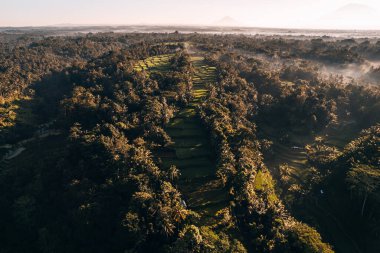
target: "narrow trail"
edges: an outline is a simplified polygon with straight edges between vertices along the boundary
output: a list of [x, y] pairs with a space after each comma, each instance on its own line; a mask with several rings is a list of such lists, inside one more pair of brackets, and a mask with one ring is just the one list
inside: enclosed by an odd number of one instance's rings
[[176, 116], [171, 121], [166, 129], [173, 142], [169, 147], [174, 151], [172, 156], [162, 157], [164, 166], [176, 165], [181, 174], [178, 184], [179, 188], [183, 194], [188, 207], [190, 209], [197, 212], [201, 216], [200, 223], [201, 226], [213, 224], [215, 213], [228, 205], [228, 192], [223, 188], [222, 183], [216, 176], [215, 155], [212, 148], [209, 135], [196, 112], [196, 107], [207, 97], [207, 85], [216, 81], [215, 67], [208, 66], [202, 57], [192, 56], [192, 63], [195, 69], [195, 73], [192, 78], [193, 82], [193, 98], [188, 105], [178, 112]]
[[56, 136], [61, 134], [61, 131], [57, 130], [45, 130], [43, 131], [38, 131], [36, 132], [34, 137], [23, 140], [14, 145], [6, 145], [2, 146], [9, 150], [2, 158], [0, 161], [6, 160], [10, 160], [15, 158], [25, 151], [26, 149], [25, 145], [39, 139], [46, 138], [52, 136]]

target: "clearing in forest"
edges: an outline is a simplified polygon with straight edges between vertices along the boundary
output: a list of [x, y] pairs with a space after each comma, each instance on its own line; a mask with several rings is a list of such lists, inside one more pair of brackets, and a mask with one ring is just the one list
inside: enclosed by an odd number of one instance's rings
[[143, 60], [138, 61], [135, 65], [134, 68], [135, 71], [144, 71], [142, 70], [153, 72], [165, 72], [169, 70], [170, 68], [170, 60], [173, 55], [169, 54], [164, 54], [166, 55], [160, 55], [149, 57]]
[[[307, 135], [295, 134], [289, 133], [286, 141], [282, 140], [279, 136], [275, 136], [276, 130], [266, 126], [263, 130], [265, 136], [273, 141], [273, 155], [268, 159], [266, 159], [266, 164], [272, 173], [279, 173], [277, 168], [282, 164], [286, 164], [290, 166], [290, 171], [293, 182], [302, 185], [310, 175], [311, 171], [309, 170], [310, 166], [307, 161], [307, 155], [305, 147], [307, 144], [311, 144], [315, 142], [315, 137], [319, 136], [323, 138], [323, 143], [336, 147], [341, 151], [359, 132], [355, 124], [342, 122], [339, 126], [330, 126], [326, 129], [317, 135]], [[343, 201], [339, 197], [340, 194], [345, 194], [340, 192], [346, 186], [340, 186], [337, 179], [334, 183], [328, 184], [324, 184], [323, 195], [318, 191], [315, 196], [312, 194], [310, 198], [305, 198], [300, 209], [296, 211], [307, 223], [311, 222], [314, 226], [318, 224], [319, 232], [323, 232], [323, 235], [333, 244], [338, 252], [342, 252], [353, 253], [360, 252], [355, 241], [353, 236], [348, 233], [349, 224], [345, 224], [343, 219], [339, 219], [339, 204], [334, 204]]]
[[[222, 182], [216, 175], [216, 160], [214, 148], [211, 143], [211, 136], [203, 124], [197, 111], [197, 107], [207, 98], [208, 92], [208, 85], [216, 82], [216, 67], [210, 66], [203, 57], [197, 56], [192, 56], [191, 61], [194, 68], [194, 73], [191, 79], [193, 83], [192, 90], [192, 98], [188, 105], [181, 108], [166, 126], [165, 130], [171, 138], [172, 142], [158, 155], [161, 159], [163, 167], [169, 169], [173, 164], [180, 170], [180, 176], [177, 182], [177, 187], [181, 192], [187, 208], [197, 213], [199, 217], [195, 223], [199, 228], [210, 229], [217, 233], [221, 232], [219, 227], [217, 216], [219, 211], [229, 206], [229, 195]], [[144, 69], [148, 72], [156, 71], [157, 72], [162, 70], [166, 71], [170, 70], [170, 59], [167, 54], [166, 56], [155, 56], [155, 60], [149, 59], [139, 62], [135, 68], [138, 72]], [[242, 241], [242, 237], [237, 230], [228, 228], [228, 234], [234, 238]], [[155, 62], [154, 66], [149, 66], [141, 67], [144, 62], [151, 62]]]
[[360, 132], [354, 123], [348, 124], [343, 122], [337, 126], [330, 126], [321, 132], [317, 134], [306, 135], [306, 134], [289, 133], [286, 140], [283, 139], [275, 134], [279, 130], [266, 126], [262, 128], [262, 132], [265, 137], [273, 141], [272, 151], [273, 155], [265, 159], [267, 166], [271, 169], [272, 173], [278, 173], [277, 169], [279, 165], [286, 164], [291, 168], [291, 175], [295, 181], [301, 184], [305, 181], [308, 176], [309, 172], [308, 168], [310, 168], [305, 147], [306, 145], [315, 143], [315, 137], [322, 137], [323, 143], [329, 146], [333, 146], [341, 150]]
[[180, 170], [181, 174], [178, 184], [179, 189], [183, 192], [187, 207], [201, 215], [201, 221], [199, 225], [212, 225], [215, 213], [228, 205], [228, 194], [223, 188], [222, 182], [216, 177], [215, 158], [214, 150], [211, 144], [209, 134], [202, 124], [198, 114], [196, 108], [207, 97], [207, 85], [216, 82], [216, 78], [215, 74], [216, 68], [208, 65], [202, 57], [192, 57], [192, 63], [195, 69], [195, 73], [192, 78], [193, 82], [192, 99], [188, 105], [180, 110], [167, 126], [166, 130], [173, 142], [169, 147], [176, 154], [171, 157], [163, 158], [164, 167], [174, 165]]

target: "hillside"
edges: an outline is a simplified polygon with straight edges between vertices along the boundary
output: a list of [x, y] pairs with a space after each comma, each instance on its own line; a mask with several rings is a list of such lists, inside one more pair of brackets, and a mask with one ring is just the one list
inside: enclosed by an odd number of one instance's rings
[[100, 33], [65, 37], [24, 36], [7, 40], [0, 44], [0, 164], [0, 179], [1, 227], [0, 252], [208, 252], [317, 253], [378, 252], [380, 248], [378, 230], [380, 226], [379, 199], [380, 184], [379, 159], [380, 90], [375, 75], [370, 85], [361, 80], [348, 81], [336, 75], [326, 75], [324, 66], [335, 64], [343, 69], [350, 64], [360, 64], [372, 57], [380, 57], [380, 42], [316, 38], [299, 40], [283, 38], [204, 34], [158, 33]]

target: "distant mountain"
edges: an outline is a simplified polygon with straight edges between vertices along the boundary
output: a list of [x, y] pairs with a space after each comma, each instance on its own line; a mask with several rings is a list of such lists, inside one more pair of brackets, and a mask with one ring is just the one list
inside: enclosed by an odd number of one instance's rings
[[332, 26], [336, 28], [352, 29], [373, 28], [380, 28], [380, 23], [379, 12], [375, 9], [363, 4], [355, 3], [350, 3], [334, 11], [323, 17], [320, 21], [322, 26]]
[[212, 25], [217, 26], [239, 26], [241, 25], [238, 21], [233, 18], [229, 16], [226, 16], [221, 19], [212, 23]]
[[346, 5], [338, 9], [334, 12], [332, 14], [334, 18], [338, 18], [357, 17], [365, 17], [377, 15], [377, 11], [374, 9], [366, 5], [362, 4], [355, 3], [351, 3], [351, 4]]

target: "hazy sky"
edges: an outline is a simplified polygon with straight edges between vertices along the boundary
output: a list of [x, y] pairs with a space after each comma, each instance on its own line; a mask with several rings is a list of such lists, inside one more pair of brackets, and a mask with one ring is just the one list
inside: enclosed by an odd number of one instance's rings
[[[211, 24], [225, 16], [229, 16], [238, 21], [240, 25], [253, 26], [276, 27], [297, 27], [302, 28], [306, 27], [319, 28], [380, 28], [380, 0], [358, 0], [354, 1], [340, 0], [0, 0], [0, 26], [32, 26], [64, 24], [68, 23], [73, 24]], [[337, 12], [337, 10], [348, 5], [352, 7], [344, 8]], [[352, 5], [352, 3], [361, 5]]]

